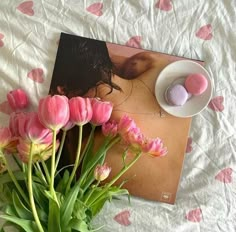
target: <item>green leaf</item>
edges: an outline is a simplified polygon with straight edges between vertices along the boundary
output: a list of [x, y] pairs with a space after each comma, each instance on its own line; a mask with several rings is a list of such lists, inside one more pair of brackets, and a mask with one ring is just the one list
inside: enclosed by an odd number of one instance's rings
[[63, 177], [59, 182], [56, 188], [56, 191], [59, 192], [63, 193], [65, 191], [69, 178], [70, 174], [68, 170], [65, 170], [64, 175], [63, 173]]
[[129, 193], [128, 190], [124, 189], [120, 189], [120, 188], [115, 186], [111, 186], [105, 193], [97, 199], [98, 196], [99, 195], [101, 190], [99, 188], [96, 192], [95, 190], [94, 192], [90, 198], [88, 203], [89, 205], [89, 202], [93, 202], [95, 198], [96, 200], [90, 207], [91, 210], [94, 217], [97, 213], [99, 213], [102, 208], [107, 200], [111, 200], [112, 198], [116, 198], [119, 196], [124, 195], [128, 195], [129, 197]]
[[17, 217], [8, 215], [0, 215], [0, 218], [5, 219], [3, 220], [9, 221], [19, 226], [27, 232], [33, 232], [37, 231], [37, 227], [34, 221], [29, 220], [21, 219]]
[[46, 188], [43, 185], [33, 182], [33, 192], [35, 200], [35, 201], [39, 206], [42, 209], [48, 208], [48, 204], [49, 204], [47, 197], [46, 197], [44, 192]]
[[85, 221], [73, 218], [70, 220], [69, 227], [77, 231], [82, 232], [90, 232], [90, 231], [86, 222]]
[[20, 218], [30, 220], [34, 220], [33, 215], [30, 210], [26, 208], [22, 201], [20, 199], [17, 193], [13, 189], [12, 196], [13, 202], [15, 209], [17, 213]]
[[49, 202], [49, 209], [48, 226], [48, 232], [60, 232], [64, 230], [61, 230], [60, 221], [60, 210], [58, 205], [56, 201], [52, 199], [50, 199]]
[[12, 204], [11, 205], [7, 205], [2, 211], [6, 214], [12, 216], [16, 216], [17, 218], [17, 215], [18, 217], [17, 212]]
[[[12, 180], [8, 172], [6, 173], [5, 173], [1, 175], [0, 176], [0, 185], [12, 182]], [[27, 180], [26, 179], [26, 174], [24, 172], [20, 171], [14, 171], [13, 173], [16, 179], [16, 180], [21, 181]], [[40, 182], [40, 179], [38, 177], [34, 176], [33, 175], [33, 180], [37, 182]]]
[[63, 204], [61, 206], [61, 210], [60, 212], [61, 216], [61, 220], [62, 230], [63, 232], [66, 228], [71, 218], [74, 207], [74, 205], [76, 201], [80, 188], [79, 184], [75, 184], [75, 185], [69, 192], [65, 197]]

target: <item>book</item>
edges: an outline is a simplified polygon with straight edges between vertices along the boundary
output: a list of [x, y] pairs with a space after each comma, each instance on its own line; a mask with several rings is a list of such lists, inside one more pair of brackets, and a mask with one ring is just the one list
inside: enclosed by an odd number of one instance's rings
[[[188, 137], [191, 122], [191, 118], [180, 118], [170, 115], [161, 108], [156, 99], [154, 91], [156, 81], [160, 72], [169, 64], [175, 61], [187, 58], [141, 49], [116, 44], [64, 33], [61, 33], [50, 89], [50, 94], [64, 94], [69, 97], [80, 96], [98, 97], [105, 101], [111, 101], [113, 104], [113, 110], [111, 118], [117, 121], [125, 114], [133, 118], [145, 136], [153, 138], [158, 137], [162, 139], [168, 151], [168, 155], [161, 157], [154, 157], [147, 155], [142, 155], [138, 162], [123, 176], [115, 184], [119, 185], [125, 181], [124, 187], [128, 190], [131, 195], [154, 201], [165, 202], [171, 204], [175, 203], [178, 187], [181, 176]], [[118, 144], [108, 151], [105, 162], [113, 169], [108, 179], [111, 179], [123, 166], [122, 155], [124, 148], [123, 144]], [[75, 130], [67, 135], [68, 148], [63, 158], [64, 162], [68, 164], [73, 162], [75, 151], [74, 144], [76, 144], [76, 132]], [[97, 141], [102, 141], [102, 133], [98, 131], [96, 137]], [[204, 62], [198, 61], [201, 65]]]

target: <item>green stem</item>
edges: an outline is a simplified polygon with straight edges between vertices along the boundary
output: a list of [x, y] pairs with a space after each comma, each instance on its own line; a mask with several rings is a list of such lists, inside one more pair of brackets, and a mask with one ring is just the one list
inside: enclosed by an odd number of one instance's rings
[[60, 144], [59, 150], [57, 156], [55, 167], [55, 171], [56, 170], [59, 163], [62, 151], [64, 145], [67, 132], [66, 130], [63, 130], [63, 132]]
[[97, 182], [97, 183], [92, 189], [84, 201], [85, 206], [87, 202], [93, 193], [96, 188], [97, 188], [100, 183], [100, 181]]
[[51, 180], [49, 172], [44, 160], [41, 161], [43, 167], [44, 173], [45, 171], [46, 178], [47, 180], [49, 184]]
[[41, 178], [44, 182], [46, 184], [47, 184], [47, 180], [46, 180], [41, 168], [39, 164], [39, 163], [34, 164], [37, 165], [33, 168], [38, 169], [38, 172]]
[[[85, 146], [81, 155], [81, 157], [79, 163], [80, 164], [83, 159], [84, 155], [86, 154], [87, 150], [92, 138], [93, 138], [94, 133], [96, 126], [95, 126], [92, 124], [91, 123], [92, 129], [90, 133], [89, 137]], [[83, 167], [82, 166], [82, 169], [83, 171]], [[81, 165], [83, 166], [85, 164]]]
[[14, 153], [12, 156], [15, 162], [19, 168], [23, 171], [22, 165], [19, 161], [15, 156]]
[[29, 205], [30, 205], [28, 199], [23, 190], [19, 184], [12, 171], [9, 165], [7, 160], [3, 154], [2, 157], [7, 169], [10, 176], [17, 189], [26, 203]]
[[101, 197], [115, 182], [130, 168], [133, 166], [140, 157], [142, 153], [143, 152], [139, 152], [135, 157], [128, 165], [123, 167], [120, 172], [116, 175], [110, 183], [105, 186], [105, 187], [95, 199], [90, 203], [88, 207], [89, 207]]
[[44, 232], [43, 228], [39, 219], [36, 208], [34, 200], [33, 192], [32, 181], [32, 165], [33, 151], [34, 145], [35, 144], [31, 143], [30, 150], [29, 160], [28, 167], [28, 186], [29, 196], [32, 212], [35, 220], [36, 226], [37, 224], [38, 229], [40, 232]]
[[54, 196], [54, 200], [56, 200], [57, 201], [55, 192], [54, 188], [54, 184], [55, 168], [55, 163], [56, 147], [56, 130], [53, 130], [53, 145], [52, 150], [51, 165], [51, 172], [50, 187], [50, 193], [53, 198]]
[[74, 177], [76, 172], [79, 165], [80, 155], [81, 152], [82, 138], [83, 125], [79, 125], [79, 130], [78, 145], [76, 155], [75, 165], [74, 166], [68, 182], [66, 189], [66, 193], [68, 192]]

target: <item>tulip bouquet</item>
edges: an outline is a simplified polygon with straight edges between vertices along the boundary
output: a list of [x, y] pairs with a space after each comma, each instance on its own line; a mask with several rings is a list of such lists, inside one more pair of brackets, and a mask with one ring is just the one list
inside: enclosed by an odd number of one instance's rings
[[[95, 231], [91, 224], [93, 218], [100, 210], [106, 201], [123, 194], [128, 195], [128, 191], [121, 186], [115, 186], [114, 183], [138, 160], [140, 156], [148, 154], [155, 157], [163, 156], [168, 152], [159, 138], [153, 139], [145, 137], [136, 125], [133, 119], [127, 116], [122, 117], [118, 122], [109, 120], [112, 112], [112, 104], [95, 98], [74, 97], [69, 99], [65, 96], [58, 95], [50, 96], [40, 99], [37, 111], [33, 112], [24, 111], [29, 102], [26, 93], [19, 88], [7, 94], [8, 103], [14, 111], [9, 117], [9, 127], [0, 127], [0, 167], [1, 209], [3, 213], [0, 217], [6, 221], [1, 231], [4, 231], [5, 226], [12, 225], [20, 231], [33, 232], [37, 231], [41, 232], [45, 231], [50, 232]], [[72, 170], [68, 171], [67, 167], [58, 168], [67, 132], [74, 126], [79, 128], [78, 142], [76, 156]], [[123, 168], [109, 181], [103, 182], [109, 175], [112, 170], [105, 162], [106, 152], [118, 142], [122, 142], [125, 148], [122, 155], [123, 161]], [[101, 126], [105, 139], [98, 149], [94, 149], [95, 131], [96, 126]], [[83, 127], [86, 123], [91, 125], [91, 131], [85, 143], [82, 140]], [[9, 163], [10, 158], [15, 160], [17, 167], [14, 171]], [[132, 154], [128, 162], [126, 158], [128, 152]], [[62, 134], [60, 141], [57, 136], [60, 130]]]

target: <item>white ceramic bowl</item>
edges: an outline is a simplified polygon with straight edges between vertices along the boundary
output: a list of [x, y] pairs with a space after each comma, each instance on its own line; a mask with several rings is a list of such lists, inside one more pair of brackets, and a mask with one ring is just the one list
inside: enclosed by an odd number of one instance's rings
[[[190, 117], [195, 115], [199, 113], [208, 105], [212, 95], [213, 87], [213, 83], [209, 74], [207, 70], [202, 66], [196, 62], [188, 60], [181, 60], [172, 63], [166, 66], [161, 72], [158, 77], [156, 81], [155, 88], [155, 95], [158, 102], [163, 109], [168, 113], [174, 116], [179, 117]], [[172, 84], [178, 82], [183, 82], [184, 78], [193, 73], [199, 73], [203, 75], [207, 78], [208, 82], [208, 86], [205, 92], [198, 96], [193, 96], [182, 106], [174, 106], [168, 105], [165, 99], [165, 92], [168, 87]]]

